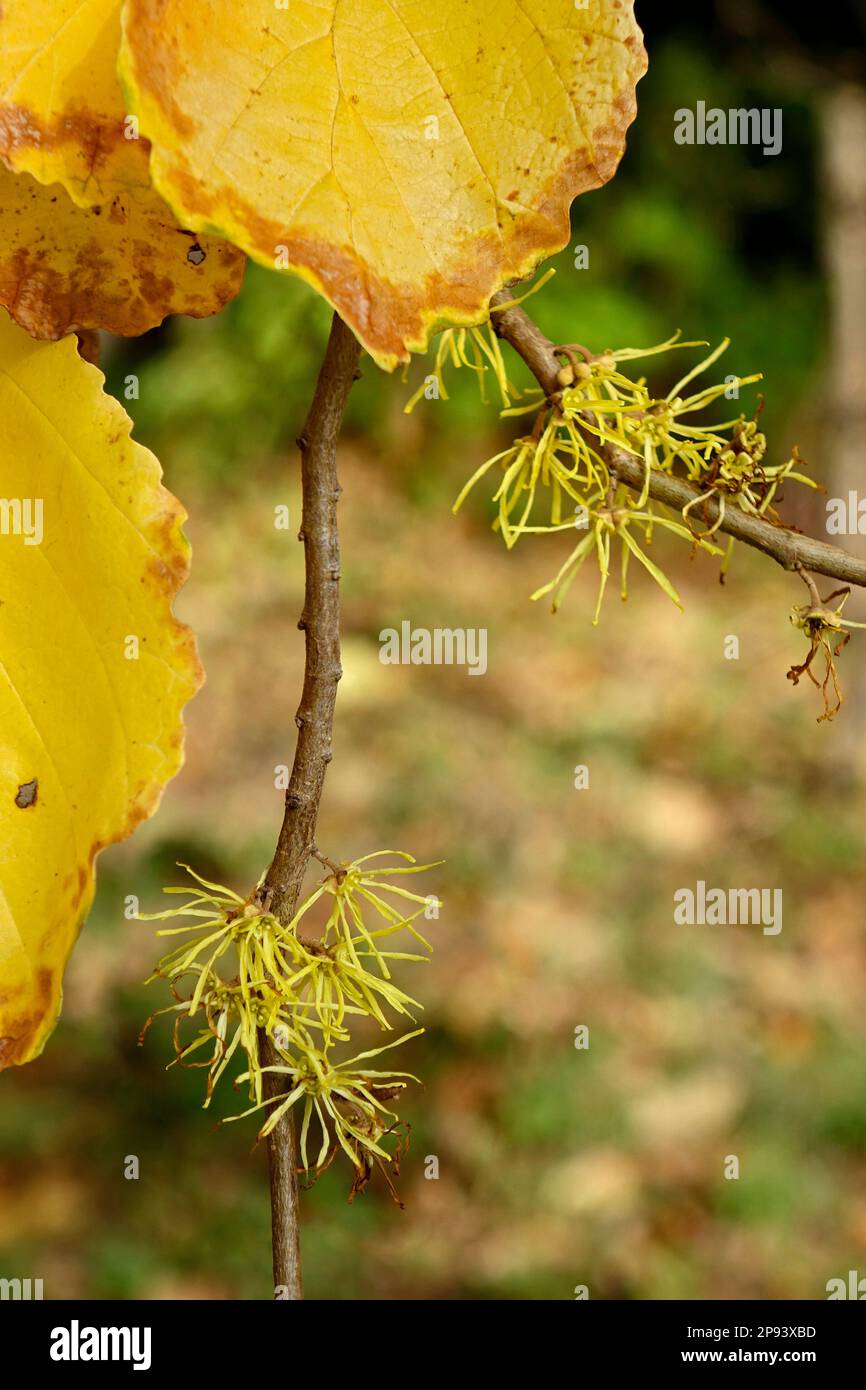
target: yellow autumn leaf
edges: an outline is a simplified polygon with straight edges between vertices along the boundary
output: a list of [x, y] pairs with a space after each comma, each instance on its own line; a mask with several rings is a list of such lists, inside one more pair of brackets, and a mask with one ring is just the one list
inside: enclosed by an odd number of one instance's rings
[[290, 269], [309, 281], [334, 305], [381, 365], [389, 368], [424, 346], [439, 322], [478, 323], [493, 292], [567, 244], [571, 200], [612, 177], [623, 151], [626, 130], [635, 114], [635, 87], [647, 64], [631, 0], [495, 0], [323, 0], [280, 7], [249, 0], [125, 0], [119, 72], [130, 105], [150, 142], [153, 180], [185, 226], [217, 229], [265, 266]]
[[[103, 328], [119, 334], [137, 334], [160, 323], [169, 313], [212, 315], [241, 289], [244, 255], [222, 239], [182, 232], [168, 206], [151, 185], [148, 142], [134, 138], [116, 72], [120, 32], [120, 0], [2, 0], [0, 7], [0, 161], [10, 171], [29, 176], [16, 183], [0, 164], [0, 273], [3, 289], [1, 300], [35, 337], [60, 336], [76, 327]], [[60, 184], [75, 206], [66, 205]]]
[[57, 343], [36, 343], [0, 311], [0, 457], [3, 461], [0, 506], [0, 1067], [27, 1061], [40, 1052], [60, 1012], [62, 971], [93, 898], [95, 855], [105, 846], [126, 836], [156, 808], [164, 785], [182, 765], [182, 708], [201, 682], [193, 635], [172, 615], [172, 602], [189, 568], [181, 505], [161, 485], [157, 458], [130, 439], [130, 421], [118, 403], [103, 393], [101, 372], [79, 358], [72, 336]]
[[124, 120], [127, 113], [116, 75], [121, 0], [3, 0], [0, 16], [0, 155], [11, 170], [29, 172], [41, 183], [61, 182], [81, 206], [101, 202], [119, 186], [150, 187], [147, 152], [140, 141], [126, 138]]
[[86, 208], [76, 206], [59, 184], [44, 187], [26, 174], [14, 175], [0, 165], [0, 304], [35, 338], [59, 338], [76, 329], [104, 329], [119, 335], [137, 335], [155, 327], [171, 312], [200, 317], [215, 312], [239, 291], [244, 261], [226, 241], [179, 230], [165, 202], [135, 188], [117, 193], [109, 203]]

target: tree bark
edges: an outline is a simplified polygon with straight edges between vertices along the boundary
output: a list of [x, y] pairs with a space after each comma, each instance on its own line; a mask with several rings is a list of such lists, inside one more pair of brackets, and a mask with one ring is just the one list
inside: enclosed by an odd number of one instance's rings
[[[298, 445], [301, 451], [302, 515], [300, 536], [305, 548], [305, 603], [298, 627], [304, 632], [306, 654], [302, 696], [295, 718], [298, 732], [295, 756], [285, 801], [284, 817], [274, 857], [260, 890], [261, 901], [284, 924], [294, 917], [307, 865], [316, 846], [316, 828], [325, 775], [332, 756], [332, 735], [337, 686], [341, 676], [339, 587], [340, 561], [337, 508], [340, 491], [337, 470], [337, 444], [352, 385], [359, 375], [360, 344], [335, 312], [314, 398]], [[294, 1125], [290, 1111], [268, 1137], [275, 1297], [292, 1300], [302, 1299], [298, 1193]], [[265, 1096], [282, 1094], [286, 1086], [278, 1074], [265, 1072]], [[262, 1038], [263, 1066], [278, 1061], [270, 1040]]]

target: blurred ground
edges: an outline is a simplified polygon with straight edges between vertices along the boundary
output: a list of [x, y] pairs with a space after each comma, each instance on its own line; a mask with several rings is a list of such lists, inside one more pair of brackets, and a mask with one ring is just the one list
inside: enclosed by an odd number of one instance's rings
[[[683, 616], [637, 575], [628, 606], [611, 593], [600, 630], [590, 626], [595, 587], [588, 571], [556, 619], [527, 596], [559, 566], [560, 540], [547, 537], [505, 555], [480, 496], [455, 521], [449, 507], [464, 479], [507, 438], [468, 386], [406, 418], [401, 407], [415, 385], [385, 380], [367, 363], [341, 462], [345, 616], [344, 679], [318, 843], [336, 859], [391, 846], [443, 864], [425, 889], [444, 898], [433, 962], [402, 981], [425, 999], [427, 1035], [407, 1048], [406, 1065], [426, 1081], [404, 1105], [414, 1133], [398, 1211], [379, 1184], [348, 1206], [349, 1173], [337, 1163], [303, 1202], [307, 1294], [345, 1299], [568, 1298], [584, 1283], [594, 1298], [823, 1298], [827, 1280], [866, 1267], [866, 992], [864, 796], [856, 706], [819, 728], [817, 692], [784, 679], [802, 647], [786, 619], [801, 587], [758, 555], [739, 554], [725, 589], [710, 562], [656, 543], [686, 604]], [[123, 919], [128, 893], [153, 910], [179, 859], [246, 892], [268, 861], [281, 815], [272, 769], [291, 758], [301, 667], [301, 547], [272, 525], [275, 504], [299, 514], [295, 459], [285, 458], [303, 415], [328, 316], [308, 291], [253, 272], [238, 304], [214, 322], [173, 326], [107, 358], [111, 384], [140, 375], [135, 433], [160, 453], [170, 485], [188, 505], [195, 566], [179, 610], [198, 632], [209, 684], [189, 710], [188, 762], [153, 823], [102, 858], [97, 906], [72, 960], [63, 1019], [42, 1060], [3, 1078], [0, 1094], [0, 1273], [44, 1277], [47, 1297], [266, 1298], [271, 1291], [266, 1179], [252, 1121], [219, 1128], [200, 1105], [200, 1075], [172, 1069], [166, 1024], [135, 1045], [143, 1019], [166, 1000], [141, 982], [158, 954], [150, 926]], [[768, 428], [780, 452], [798, 442], [820, 477], [822, 376], [826, 347], [812, 114], [794, 102], [789, 149], [763, 181], [740, 151], [723, 151], [717, 183], [696, 203], [693, 171], [657, 145], [671, 85], [705, 96], [727, 80], [684, 35], [660, 39], [631, 155], [615, 184], [578, 206], [574, 238], [592, 246], [592, 269], [581, 278], [566, 254], [537, 311], [551, 335], [602, 347], [654, 343], [679, 326], [690, 336], [736, 336], [730, 371], [765, 370]], [[489, 673], [477, 680], [454, 668], [381, 666], [377, 633], [407, 618], [416, 626], [489, 628]], [[775, 938], [748, 927], [675, 927], [672, 894], [696, 883], [784, 889], [784, 931]], [[843, 685], [864, 663], [862, 634], [841, 659]], [[725, 1156], [740, 1157], [740, 1181], [724, 1180]], [[728, 634], [740, 637], [740, 661], [723, 659]], [[140, 1180], [124, 1180], [124, 1158], [140, 1157]], [[590, 766], [590, 790], [573, 789], [578, 764]], [[425, 1180], [425, 1156], [439, 1157], [439, 1180]], [[573, 1047], [580, 1024], [590, 1027], [589, 1051]], [[821, 502], [800, 522], [820, 526]]]
[[[343, 1297], [567, 1297], [578, 1282], [600, 1297], [811, 1297], [866, 1256], [866, 1052], [861, 789], [834, 781], [825, 764], [838, 728], [815, 725], [815, 692], [790, 689], [784, 673], [798, 647], [785, 621], [793, 581], [743, 556], [726, 590], [687, 560], [676, 575], [688, 610], [681, 617], [647, 583], [596, 632], [588, 626], [586, 585], [556, 620], [524, 598], [546, 570], [537, 552], [505, 557], [484, 530], [446, 515], [459, 471], [443, 465], [430, 485], [440, 502], [420, 511], [396, 493], [390, 469], [355, 444], [343, 458], [346, 642], [337, 739], [319, 844], [339, 858], [391, 844], [447, 863], [429, 881], [446, 902], [422, 982], [428, 1031], [407, 1062], [427, 1083], [405, 1106], [415, 1132], [399, 1213], [380, 1187], [346, 1206], [347, 1174], [336, 1165], [304, 1202], [308, 1292]], [[137, 1029], [162, 995], [139, 985], [155, 955], [150, 926], [123, 921], [123, 898], [137, 892], [150, 908], [181, 858], [245, 891], [265, 864], [281, 811], [271, 769], [285, 758], [300, 673], [300, 547], [274, 536], [260, 490], [286, 497], [276, 472], [238, 488], [220, 516], [207, 521], [208, 497], [191, 497], [196, 566], [182, 609], [199, 633], [210, 682], [189, 713], [189, 761], [154, 823], [103, 861], [97, 910], [74, 955], [62, 1024], [41, 1062], [7, 1079], [2, 1118], [4, 1268], [38, 1269], [55, 1296], [256, 1296], [268, 1293], [267, 1223], [262, 1156], [248, 1157], [252, 1127], [220, 1128], [197, 1108], [198, 1076], [169, 1071], [167, 1029], [157, 1023], [139, 1052]], [[407, 616], [417, 624], [489, 626], [490, 672], [478, 680], [446, 668], [381, 667], [376, 631]], [[701, 877], [710, 884], [783, 887], [786, 925], [776, 939], [747, 928], [674, 927], [671, 895]], [[740, 635], [741, 662], [722, 659], [727, 633]], [[740, 1156], [741, 1181], [723, 1181], [725, 1155]], [[124, 1181], [123, 1158], [140, 1156], [141, 1181]], [[591, 790], [573, 790], [573, 769], [589, 764]], [[590, 1051], [574, 1050], [574, 1029], [589, 1024]], [[423, 1158], [439, 1156], [440, 1180], [425, 1181]]]

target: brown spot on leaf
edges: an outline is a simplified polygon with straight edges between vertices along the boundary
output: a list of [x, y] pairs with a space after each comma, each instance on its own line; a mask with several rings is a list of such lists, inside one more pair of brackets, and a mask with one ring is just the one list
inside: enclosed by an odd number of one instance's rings
[[15, 805], [20, 809], [28, 809], [36, 805], [38, 794], [38, 779], [35, 778], [30, 781], [20, 785], [15, 798]]
[[215, 312], [240, 289], [245, 263], [243, 254], [223, 240], [200, 237], [194, 241], [207, 265], [196, 278], [188, 276], [187, 242], [178, 237], [167, 208], [150, 192], [125, 191], [106, 205], [107, 217], [95, 218], [96, 208], [79, 209], [63, 194], [60, 204], [48, 211], [52, 195], [28, 174], [11, 175], [0, 163], [0, 301], [20, 325], [36, 338], [57, 339], [72, 331], [103, 329], [121, 335], [136, 335], [156, 326], [170, 313], [186, 313], [199, 318]]
[[11, 159], [22, 148], [36, 148], [47, 151], [66, 146], [74, 148], [82, 158], [83, 166], [93, 174], [98, 174], [114, 151], [124, 144], [122, 122], [96, 115], [85, 108], [63, 111], [51, 121], [43, 121], [30, 108], [14, 103], [3, 103], [0, 107], [0, 154]]

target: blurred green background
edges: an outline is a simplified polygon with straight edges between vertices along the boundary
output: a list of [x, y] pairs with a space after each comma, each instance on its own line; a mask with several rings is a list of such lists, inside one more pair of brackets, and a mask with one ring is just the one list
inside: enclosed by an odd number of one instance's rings
[[[390, 845], [445, 864], [424, 881], [444, 902], [430, 966], [407, 968], [401, 982], [424, 998], [427, 1035], [406, 1049], [405, 1063], [425, 1080], [404, 1102], [413, 1133], [397, 1210], [380, 1182], [348, 1205], [349, 1171], [338, 1161], [302, 1202], [306, 1293], [336, 1299], [569, 1299], [585, 1283], [593, 1298], [824, 1298], [827, 1279], [866, 1269], [866, 999], [862, 634], [841, 659], [849, 701], [835, 725], [817, 725], [818, 693], [784, 678], [803, 645], [786, 620], [801, 587], [760, 556], [739, 553], [725, 589], [711, 563], [659, 538], [657, 550], [686, 602], [683, 616], [637, 575], [627, 606], [611, 592], [600, 629], [590, 627], [595, 588], [588, 569], [556, 619], [527, 596], [558, 569], [567, 542], [544, 536], [505, 555], [481, 492], [455, 521], [450, 504], [468, 474], [513, 436], [469, 381], [448, 377], [452, 400], [402, 408], [430, 365], [415, 361], [406, 385], [367, 362], [352, 402], [341, 465], [345, 674], [318, 844], [338, 860]], [[252, 1122], [213, 1128], [239, 1102], [228, 1091], [213, 1113], [201, 1111], [201, 1073], [170, 1069], [169, 1026], [158, 1021], [139, 1049], [139, 1027], [167, 999], [141, 983], [159, 953], [151, 925], [124, 920], [126, 895], [155, 911], [180, 859], [246, 893], [269, 861], [282, 811], [273, 767], [291, 761], [302, 661], [298, 475], [294, 447], [327, 334], [328, 310], [307, 288], [250, 266], [242, 295], [216, 320], [179, 322], [104, 353], [110, 388], [121, 396], [130, 372], [141, 382], [129, 412], [189, 511], [195, 565], [178, 610], [197, 632], [209, 683], [188, 712], [188, 762], [153, 822], [101, 858], [97, 904], [71, 963], [62, 1020], [42, 1059], [3, 1078], [0, 1093], [0, 1275], [44, 1277], [47, 1298], [268, 1298], [272, 1292], [265, 1159]], [[843, 88], [863, 98], [843, 37], [778, 34], [773, 9], [723, 4], [699, 21], [639, 6], [652, 55], [626, 157], [615, 182], [575, 204], [573, 243], [590, 247], [590, 269], [576, 271], [570, 247], [531, 308], [552, 338], [604, 347], [653, 345], [680, 327], [687, 337], [735, 340], [723, 371], [765, 373], [765, 425], [778, 460], [796, 443], [832, 493], [839, 476], [824, 426], [835, 394], [834, 220], [826, 191], [828, 106]], [[672, 111], [701, 99], [711, 105], [784, 107], [785, 150], [776, 160], [749, 149], [676, 147]], [[446, 667], [382, 667], [377, 634], [405, 619], [420, 627], [487, 627], [490, 671], [480, 680]], [[696, 883], [783, 888], [784, 931], [674, 926], [671, 895]], [[821, 497], [784, 514], [822, 534]], [[294, 528], [275, 532], [273, 507], [289, 504]], [[591, 790], [574, 790], [576, 765], [590, 766]], [[740, 1157], [740, 1181], [724, 1180], [725, 1157]], [[728, 634], [740, 637], [740, 661], [723, 659]], [[124, 1158], [139, 1156], [140, 1180], [124, 1179]], [[665, 390], [680, 358], [651, 374]], [[589, 1051], [573, 1047], [578, 1025], [590, 1027]], [[424, 1178], [426, 1155], [439, 1157], [439, 1180]]]

